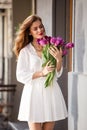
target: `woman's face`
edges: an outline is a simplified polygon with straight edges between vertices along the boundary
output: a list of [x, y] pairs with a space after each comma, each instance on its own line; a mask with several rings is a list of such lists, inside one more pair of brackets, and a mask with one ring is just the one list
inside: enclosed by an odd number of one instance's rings
[[33, 39], [36, 39], [44, 37], [45, 33], [45, 30], [43, 24], [41, 23], [42, 22], [38, 20], [34, 22], [33, 23], [30, 28], [30, 35], [34, 36], [33, 37]]

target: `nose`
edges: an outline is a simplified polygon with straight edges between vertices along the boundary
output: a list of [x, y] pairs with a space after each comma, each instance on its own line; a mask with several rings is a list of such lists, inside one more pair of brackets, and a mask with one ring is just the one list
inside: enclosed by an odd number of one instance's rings
[[38, 27], [38, 32], [41, 32], [41, 28]]

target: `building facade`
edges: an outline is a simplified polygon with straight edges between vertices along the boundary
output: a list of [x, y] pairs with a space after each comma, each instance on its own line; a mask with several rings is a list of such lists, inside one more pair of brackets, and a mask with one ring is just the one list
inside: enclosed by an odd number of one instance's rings
[[0, 84], [15, 84], [17, 85], [14, 99], [14, 107], [11, 111], [15, 114], [10, 116], [13, 121], [17, 120], [17, 116], [20, 102], [21, 92], [22, 94], [23, 85], [17, 82], [16, 77], [16, 59], [12, 51], [13, 43], [14, 37], [15, 39], [16, 30], [20, 23], [29, 15], [34, 13], [39, 15], [42, 18], [44, 25], [46, 28], [47, 35], [57, 36], [61, 36], [67, 41], [71, 41], [75, 43], [75, 47], [71, 50], [70, 50], [69, 54], [63, 61], [64, 70], [63, 74], [59, 80], [59, 83], [65, 99], [67, 105], [68, 111], [68, 119], [62, 121], [56, 122], [55, 129], [56, 130], [62, 130], [60, 129], [67, 130], [85, 130], [87, 129], [86, 118], [85, 113], [87, 112], [86, 93], [87, 87], [86, 89], [87, 77], [87, 62], [86, 58], [87, 54], [87, 46], [86, 41], [87, 31], [86, 27], [87, 25], [86, 23], [87, 19], [86, 15], [87, 7], [87, 1], [85, 0], [43, 0], [45, 1], [39, 0], [26, 0], [21, 2], [21, 0], [14, 1], [8, 0], [0, 0], [0, 53]]

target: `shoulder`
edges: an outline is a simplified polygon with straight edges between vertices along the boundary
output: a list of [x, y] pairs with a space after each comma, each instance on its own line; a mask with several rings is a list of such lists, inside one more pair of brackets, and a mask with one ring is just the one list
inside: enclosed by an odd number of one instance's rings
[[20, 53], [27, 53], [25, 52], [29, 51], [30, 47], [30, 44], [27, 45], [23, 48], [21, 49]]
[[25, 51], [29, 49], [30, 48], [30, 44], [26, 45], [23, 49], [22, 47], [21, 51]]
[[20, 59], [25, 60], [29, 57], [30, 53], [29, 52], [30, 44], [27, 45], [23, 48], [21, 49], [18, 57], [18, 60], [22, 60]]

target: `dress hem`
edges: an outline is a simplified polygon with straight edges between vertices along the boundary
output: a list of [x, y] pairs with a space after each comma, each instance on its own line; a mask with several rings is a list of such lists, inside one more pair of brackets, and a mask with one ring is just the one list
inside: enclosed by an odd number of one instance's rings
[[64, 117], [58, 119], [50, 120], [38, 121], [30, 121], [32, 120], [28, 121], [30, 120], [18, 119], [20, 121], [24, 121], [36, 123], [42, 123], [47, 122], [51, 122], [55, 121], [53, 122], [63, 120], [67, 118], [68, 116]]

